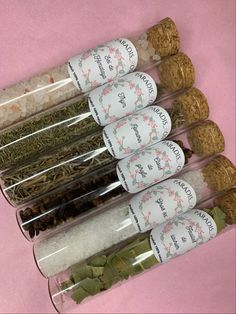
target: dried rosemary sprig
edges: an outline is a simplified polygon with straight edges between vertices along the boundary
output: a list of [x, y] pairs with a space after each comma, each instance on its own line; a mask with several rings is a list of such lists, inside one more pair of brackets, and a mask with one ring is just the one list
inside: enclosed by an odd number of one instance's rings
[[[30, 238], [33, 238], [46, 230], [52, 229], [58, 226], [62, 223], [83, 213], [91, 210], [95, 210], [98, 206], [106, 204], [115, 197], [117, 197], [125, 192], [121, 185], [115, 185], [111, 187], [108, 186], [118, 181], [115, 167], [116, 163], [115, 161], [93, 171], [89, 171], [89, 174], [85, 175], [69, 185], [62, 188], [61, 190], [57, 189], [35, 202], [29, 205], [24, 209], [20, 210], [20, 224], [23, 230], [28, 233]], [[182, 142], [178, 140], [178, 144], [181, 145], [185, 155], [185, 162], [187, 163], [192, 154], [190, 150], [184, 147]]]
[[49, 111], [20, 123], [13, 128], [8, 129], [0, 133], [0, 170], [6, 169], [14, 165], [18, 165], [29, 158], [34, 158], [39, 153], [45, 152], [52, 148], [62, 145], [67, 142], [73, 140], [78, 139], [88, 134], [92, 131], [100, 130], [101, 128], [94, 120], [90, 114], [87, 97], [83, 97], [76, 101], [61, 105]]
[[104, 143], [100, 131], [92, 135], [85, 137], [83, 140], [74, 142], [55, 151], [53, 149], [48, 155], [43, 155], [34, 161], [27, 163], [21, 167], [17, 168], [17, 167], [5, 172], [2, 176], [2, 180], [4, 184], [4, 192], [15, 205], [23, 204], [40, 196], [56, 188], [88, 173], [99, 167], [107, 164], [113, 160], [113, 158], [104, 147]]

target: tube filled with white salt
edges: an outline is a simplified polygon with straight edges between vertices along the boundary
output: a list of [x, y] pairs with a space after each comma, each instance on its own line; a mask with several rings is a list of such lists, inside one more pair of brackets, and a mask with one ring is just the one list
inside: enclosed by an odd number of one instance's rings
[[164, 57], [176, 54], [179, 50], [179, 36], [174, 21], [169, 18], [165, 18], [155, 25], [142, 32], [129, 38], [120, 38], [103, 44], [82, 53], [70, 59], [68, 63], [49, 70], [47, 73], [36, 76], [26, 81], [21, 82], [11, 87], [0, 90], [0, 129], [7, 127], [36, 113], [51, 107], [71, 98], [87, 92], [101, 85], [135, 70], [144, 70], [157, 63]]
[[[131, 73], [123, 77], [95, 89], [86, 96], [73, 98], [40, 114], [36, 115], [21, 122], [0, 132], [0, 171], [16, 166], [30, 158], [35, 159], [38, 155], [56, 147], [63, 145], [72, 140], [84, 138], [87, 135], [103, 129], [101, 127], [140, 110], [153, 103], [163, 102], [164, 99], [173, 98], [178, 92], [182, 92], [193, 85], [195, 77], [195, 73], [193, 65], [189, 57], [182, 53], [178, 53], [177, 55], [167, 58], [156, 67], [153, 68], [152, 73], [136, 72]], [[207, 118], [209, 110], [205, 96], [198, 89], [193, 89], [191, 93], [185, 94], [185, 96], [176, 100], [176, 104], [166, 104], [171, 111], [173, 118], [173, 128], [187, 125]], [[176, 76], [176, 67], [180, 70]]]
[[209, 159], [197, 164], [190, 165], [184, 173], [160, 183], [139, 193], [132, 197], [122, 194], [108, 206], [102, 207], [97, 214], [89, 214], [57, 229], [56, 233], [44, 237], [41, 241], [36, 243], [34, 247], [34, 252], [35, 260], [40, 270], [45, 277], [49, 277], [67, 269], [75, 263], [79, 263], [93, 255], [101, 251], [109, 248], [140, 233], [143, 233], [154, 228], [195, 207], [197, 203], [202, 202], [220, 192], [232, 187], [236, 182], [236, 168], [231, 161], [222, 155]]

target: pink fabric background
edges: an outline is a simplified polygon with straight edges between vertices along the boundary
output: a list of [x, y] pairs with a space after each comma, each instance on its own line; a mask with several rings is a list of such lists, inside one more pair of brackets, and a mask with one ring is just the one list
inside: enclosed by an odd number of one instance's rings
[[[143, 29], [168, 15], [177, 22], [182, 40], [182, 49], [192, 58], [197, 70], [197, 86], [204, 91], [208, 98], [211, 110], [211, 118], [217, 122], [225, 135], [226, 143], [225, 154], [235, 162], [235, 0], [166, 1], [138, 0], [96, 0], [92, 1], [78, 0], [21, 0], [0, 0], [0, 87], [7, 86], [65, 61], [71, 56], [82, 50], [118, 36], [124, 36]], [[77, 307], [77, 313], [235, 313], [235, 228], [231, 228], [215, 239], [191, 252], [141, 276], [105, 294]], [[41, 277], [34, 263], [31, 244], [26, 241], [18, 228], [15, 217], [15, 210], [0, 196], [1, 225], [0, 230], [0, 312], [5, 313], [56, 313], [48, 297], [47, 281]]]

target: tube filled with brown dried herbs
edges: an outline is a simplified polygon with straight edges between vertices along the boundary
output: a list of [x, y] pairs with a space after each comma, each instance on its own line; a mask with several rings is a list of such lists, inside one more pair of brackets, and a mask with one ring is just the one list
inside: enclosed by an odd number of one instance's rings
[[[174, 178], [163, 181], [131, 197], [127, 193], [123, 193], [113, 201], [108, 202], [107, 206], [101, 206], [93, 213], [80, 216], [71, 223], [64, 224], [46, 237], [46, 232], [40, 234], [45, 237], [34, 245], [34, 252], [35, 260], [41, 272], [45, 277], [49, 277], [67, 269], [75, 263], [81, 262], [85, 259], [96, 254], [102, 250], [107, 249], [139, 233], [145, 232], [189, 210], [194, 208], [196, 204], [216, 194], [233, 186], [236, 182], [236, 167], [225, 156], [219, 155], [210, 160], [190, 165], [183, 175], [179, 174]], [[21, 229], [24, 226], [30, 228], [30, 224], [37, 223], [42, 225], [43, 223], [38, 215], [38, 220], [28, 221], [28, 226], [23, 224], [21, 219]], [[86, 240], [86, 246], [83, 245]]]
[[[212, 207], [208, 204], [200, 210], [196, 209], [191, 210], [171, 220], [156, 227], [150, 232], [135, 236], [95, 255], [92, 256], [80, 263], [75, 264], [66, 270], [49, 279], [49, 291], [53, 304], [59, 312], [66, 312], [90, 297], [107, 290], [121, 282], [137, 275], [154, 266], [168, 261], [189, 251], [213, 238], [226, 227], [226, 220], [232, 224], [236, 224], [235, 217], [236, 210], [235, 203], [235, 193], [234, 198], [230, 198], [232, 202], [227, 202], [227, 208], [221, 203], [216, 207]], [[227, 194], [225, 195], [229, 199]]]
[[140, 33], [129, 38], [120, 38], [103, 44], [82, 53], [70, 59], [68, 63], [50, 70], [44, 74], [36, 76], [27, 81], [21, 82], [13, 86], [0, 91], [0, 129], [4, 128], [12, 124], [43, 110], [83, 93], [93, 89], [118, 77], [120, 77], [136, 69], [143, 70], [157, 63], [164, 57], [176, 54], [179, 50], [179, 36], [174, 21], [169, 18], [165, 18], [155, 25]]
[[[94, 90], [87, 96], [76, 97], [40, 114], [30, 118], [12, 127], [6, 129], [0, 133], [0, 170], [5, 170], [12, 166], [18, 166], [21, 162], [38, 155], [60, 145], [62, 145], [71, 140], [82, 138], [86, 135], [102, 128], [98, 125], [104, 126], [145, 107], [151, 104], [155, 101], [158, 102], [173, 95], [176, 91], [181, 91], [192, 86], [194, 82], [194, 68], [190, 59], [182, 53], [164, 60], [157, 68], [159, 75], [155, 76], [155, 81], [149, 74], [141, 72], [134, 72], [116, 80], [106, 84]], [[188, 121], [190, 116], [196, 120], [200, 120], [206, 116], [207, 108], [207, 103], [205, 98], [199, 91], [195, 90], [191, 95], [187, 94], [173, 107], [173, 114], [174, 126], [183, 121], [183, 114], [186, 118], [186, 106], [192, 113], [188, 113]], [[165, 80], [165, 87], [162, 83], [162, 76]], [[176, 67], [179, 68], [178, 75], [176, 75]]]
[[[113, 146], [112, 143], [116, 143], [116, 134], [111, 133], [110, 140], [105, 132], [102, 134], [99, 132], [83, 139], [85, 141], [79, 141], [63, 147], [56, 151], [52, 151], [50, 154], [41, 156], [36, 160], [5, 172], [1, 176], [1, 186], [4, 193], [12, 204], [21, 205], [70, 182], [92, 172], [113, 161], [116, 153], [122, 153], [129, 156], [134, 150], [135, 143], [138, 149], [143, 143], [139, 141], [139, 137], [136, 129], [129, 128], [129, 135], [125, 132], [126, 141], [124, 145], [122, 132], [120, 132], [121, 142]], [[171, 137], [176, 143], [164, 141], [160, 145], [160, 151], [158, 144], [151, 145], [147, 149], [122, 160], [117, 165], [117, 174], [121, 184], [129, 193], [135, 193], [157, 182], [166, 178], [166, 175], [170, 176], [181, 169], [185, 161], [191, 158], [192, 161], [219, 153], [224, 150], [224, 138], [218, 126], [213, 121], [205, 121], [191, 129], [178, 135]], [[144, 109], [150, 111], [150, 118], [145, 119], [146, 115], [142, 115], [143, 121], [148, 127], [143, 129], [143, 134], [147, 135], [146, 140], [146, 144], [156, 143], [161, 137], [165, 137], [168, 129], [167, 116], [164, 112], [164, 108], [151, 107]], [[151, 116], [155, 114], [161, 123], [156, 127]], [[124, 126], [122, 121], [129, 118], [123, 118], [117, 122], [121, 128]], [[177, 143], [182, 147], [175, 150]], [[107, 146], [103, 145], [105, 140]], [[167, 117], [162, 120], [163, 116]], [[159, 114], [161, 110], [163, 114]], [[146, 155], [146, 158], [142, 154]]]
[[[35, 177], [29, 178], [29, 182], [23, 182], [18, 186], [12, 187], [14, 202], [23, 203], [25, 199], [30, 200], [32, 195], [39, 196], [38, 192], [39, 188], [44, 194], [39, 199], [32, 202], [19, 211], [19, 223], [22, 229], [29, 238], [33, 238], [43, 232], [49, 230], [53, 229], [65, 221], [69, 220], [86, 212], [96, 210], [99, 205], [108, 204], [111, 199], [118, 197], [126, 191], [133, 193], [138, 192], [171, 176], [180, 171], [185, 163], [189, 162], [197, 161], [220, 152], [224, 149], [224, 139], [218, 127], [212, 121], [207, 121], [202, 124], [196, 126], [187, 132], [177, 135], [170, 141], [166, 141], [153, 145], [130, 157], [123, 159], [119, 163], [107, 161], [107, 165], [99, 168], [97, 163], [94, 169], [92, 163], [86, 169], [75, 163], [72, 168], [64, 163], [63, 168], [56, 168], [58, 172], [48, 173], [46, 178], [38, 176], [38, 182]], [[205, 137], [204, 141], [197, 135], [193, 143], [191, 136], [197, 133], [199, 128], [205, 131]], [[75, 181], [70, 184], [65, 184], [72, 180]], [[213, 139], [217, 135], [217, 142]], [[8, 189], [4, 193], [9, 194]], [[81, 175], [77, 175], [79, 170]], [[198, 174], [199, 179], [202, 174]], [[211, 147], [209, 149], [206, 143]]]

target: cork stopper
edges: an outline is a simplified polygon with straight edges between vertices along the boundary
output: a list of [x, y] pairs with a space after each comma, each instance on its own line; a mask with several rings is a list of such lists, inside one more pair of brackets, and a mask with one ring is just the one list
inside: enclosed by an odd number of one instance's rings
[[155, 53], [158, 54], [161, 58], [164, 57], [176, 54], [179, 50], [180, 46], [180, 40], [178, 32], [176, 26], [174, 22], [171, 18], [168, 17], [162, 20], [157, 24], [148, 29], [147, 34], [147, 39], [151, 44], [155, 50]]
[[216, 123], [210, 120], [207, 120], [189, 130], [188, 135], [188, 140], [191, 147], [191, 148], [196, 155], [203, 157], [211, 156], [215, 154], [223, 152], [225, 147], [225, 143], [223, 135]]
[[194, 84], [195, 78], [195, 72], [194, 67], [191, 60], [188, 56], [181, 52], [164, 60], [160, 63], [159, 68], [159, 72], [160, 82], [163, 87], [169, 91], [174, 92], [182, 89], [189, 88]]
[[219, 155], [214, 158], [204, 167], [203, 167], [202, 171], [205, 181], [208, 185], [210, 189], [216, 192], [218, 192], [226, 190], [230, 188], [236, 184], [236, 168], [232, 162], [229, 159], [222, 155]]
[[236, 188], [233, 188], [226, 193], [219, 197], [214, 201], [214, 205], [219, 207], [225, 214], [226, 216], [225, 220], [227, 224], [236, 224]]
[[187, 126], [193, 123], [199, 122], [204, 120], [208, 118], [209, 114], [209, 108], [207, 100], [204, 94], [197, 88], [193, 87], [178, 97], [174, 100], [173, 105], [171, 112], [171, 117], [173, 129], [182, 126]]

